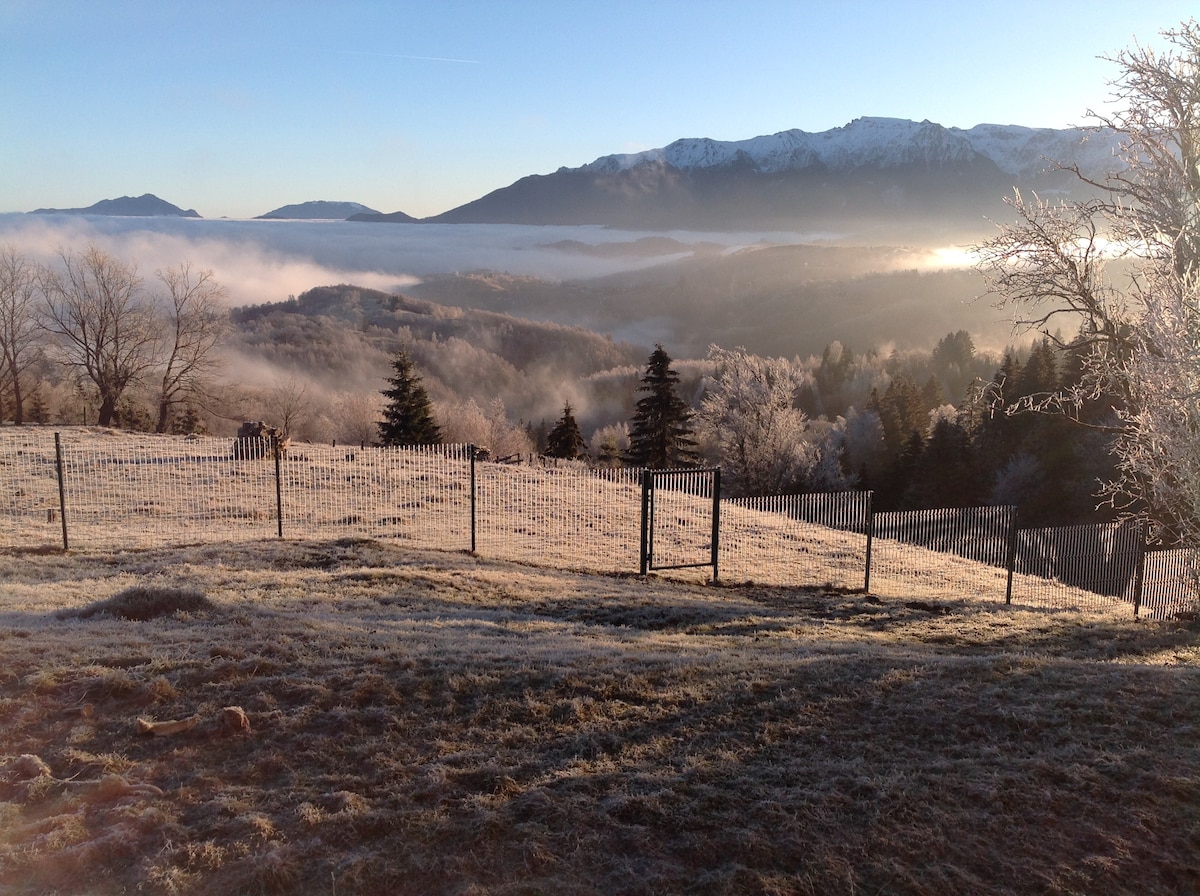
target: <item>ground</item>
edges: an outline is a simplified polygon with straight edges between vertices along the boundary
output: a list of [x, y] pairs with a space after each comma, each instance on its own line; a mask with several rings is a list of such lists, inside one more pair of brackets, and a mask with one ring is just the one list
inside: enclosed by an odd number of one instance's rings
[[[911, 597], [563, 573], [449, 552], [416, 551], [363, 539], [211, 545], [107, 552], [7, 551], [0, 561], [0, 892], [16, 894], [729, 893], [1190, 893], [1200, 890], [1200, 634], [1188, 623], [1135, 620], [1128, 611], [1082, 612], [1009, 607], [942, 591]], [[146, 724], [192, 721], [179, 732], [156, 734]], [[226, 721], [236, 706], [250, 729]]]

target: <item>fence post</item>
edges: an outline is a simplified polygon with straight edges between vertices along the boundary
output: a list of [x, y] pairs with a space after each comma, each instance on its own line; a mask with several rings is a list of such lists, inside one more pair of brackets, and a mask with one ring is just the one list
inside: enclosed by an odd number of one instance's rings
[[472, 443], [469, 447], [469, 471], [470, 481], [469, 486], [470, 508], [470, 549], [472, 554], [476, 553], [477, 537], [477, 506], [476, 451], [476, 446]]
[[1014, 508], [1009, 515], [1009, 532], [1007, 556], [1006, 560], [1007, 576], [1005, 605], [1011, 605], [1014, 580], [1018, 538], [1017, 520], [1018, 511]]
[[642, 471], [641, 529], [640, 544], [640, 575], [644, 576], [648, 574], [649, 556], [650, 549], [649, 538], [650, 534], [649, 521], [651, 494], [651, 472], [648, 468]]
[[277, 537], [282, 538], [283, 534], [282, 519], [281, 471], [281, 448], [278, 436], [272, 435], [270, 439], [270, 447], [274, 458], [276, 506], [277, 516]]
[[1145, 520], [1138, 520], [1138, 558], [1135, 573], [1133, 604], [1135, 619], [1139, 616], [1143, 594], [1147, 545], [1148, 528]]
[[69, 549], [66, 510], [64, 478], [64, 469], [62, 453], [60, 433], [55, 431], [54, 436], [59, 499], [59, 511], [60, 515], [63, 545], [64, 552]]
[[713, 571], [713, 583], [717, 584], [719, 573], [718, 568], [719, 556], [721, 472], [719, 467], [714, 470], [713, 482], [712, 533], [711, 542], [711, 560]]
[[864, 593], [870, 593], [870, 584], [874, 530], [873, 491], [868, 491], [866, 501], [866, 543], [864, 585]]

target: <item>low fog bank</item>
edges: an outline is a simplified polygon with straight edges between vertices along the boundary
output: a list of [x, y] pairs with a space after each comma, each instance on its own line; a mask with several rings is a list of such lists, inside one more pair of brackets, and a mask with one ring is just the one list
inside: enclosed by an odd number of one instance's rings
[[[189, 260], [195, 267], [212, 269], [229, 290], [232, 305], [278, 301], [317, 285], [348, 283], [382, 290], [401, 290], [428, 275], [488, 270], [553, 280], [586, 279], [641, 269], [698, 251], [734, 251], [751, 245], [804, 243], [834, 236], [830, 234], [649, 232], [616, 230], [598, 226], [552, 226], [359, 223], [343, 221], [288, 221], [0, 214], [0, 240], [39, 260], [49, 260], [61, 249], [93, 244], [120, 257], [135, 260], [143, 274]], [[646, 240], [663, 236], [672, 242], [656, 247]]]
[[[986, 301], [973, 301], [981, 287], [964, 246], [855, 245], [845, 233], [634, 231], [592, 226], [385, 224], [333, 221], [269, 221], [0, 214], [0, 241], [36, 262], [52, 264], [61, 251], [78, 252], [90, 244], [136, 266], [149, 287], [156, 271], [186, 263], [213, 271], [239, 321], [223, 348], [223, 394], [206, 425], [221, 432], [245, 418], [277, 420], [291, 408], [311, 420], [306, 437], [370, 439], [393, 352], [404, 346], [412, 355], [434, 400], [442, 407], [476, 407], [489, 416], [538, 425], [554, 421], [569, 402], [588, 436], [592, 429], [629, 419], [642, 366], [657, 341], [680, 363], [689, 400], [696, 400], [710, 344], [789, 359], [818, 358], [835, 341], [858, 354], [928, 349], [951, 331], [969, 330], [980, 350], [998, 351], [1014, 339], [1009, 327]], [[88, 415], [83, 407], [69, 411], [72, 419]]]

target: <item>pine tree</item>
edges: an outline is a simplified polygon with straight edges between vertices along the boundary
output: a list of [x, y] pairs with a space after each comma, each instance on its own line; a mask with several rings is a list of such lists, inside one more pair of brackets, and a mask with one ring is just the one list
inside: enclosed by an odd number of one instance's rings
[[680, 379], [671, 366], [671, 360], [660, 343], [649, 358], [645, 374], [637, 391], [647, 394], [637, 401], [630, 431], [630, 446], [624, 458], [628, 465], [660, 468], [697, 465], [699, 456], [691, 425], [692, 412], [689, 407], [675, 392]]
[[441, 435], [432, 415], [431, 403], [411, 360], [405, 350], [399, 350], [393, 360], [394, 375], [388, 380], [391, 388], [382, 391], [383, 396], [389, 400], [384, 410], [384, 420], [378, 424], [381, 441], [386, 445], [417, 445], [440, 444]]
[[564, 407], [563, 414], [548, 434], [545, 455], [552, 457], [570, 459], [576, 459], [588, 449], [574, 416], [570, 403], [568, 401]]

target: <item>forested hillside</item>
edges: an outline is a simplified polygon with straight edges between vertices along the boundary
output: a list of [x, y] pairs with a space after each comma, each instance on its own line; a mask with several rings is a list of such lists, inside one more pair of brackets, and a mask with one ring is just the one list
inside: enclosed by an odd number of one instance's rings
[[512, 417], [532, 421], [555, 415], [565, 399], [574, 398], [578, 383], [595, 374], [615, 368], [627, 368], [641, 361], [643, 350], [578, 327], [529, 320], [489, 311], [448, 307], [428, 301], [346, 285], [318, 287], [283, 302], [235, 309], [231, 315], [235, 331], [228, 344], [232, 354], [315, 380], [333, 390], [378, 392], [389, 369], [390, 356], [399, 348], [406, 347], [435, 401], [474, 401], [482, 407], [500, 399]]

